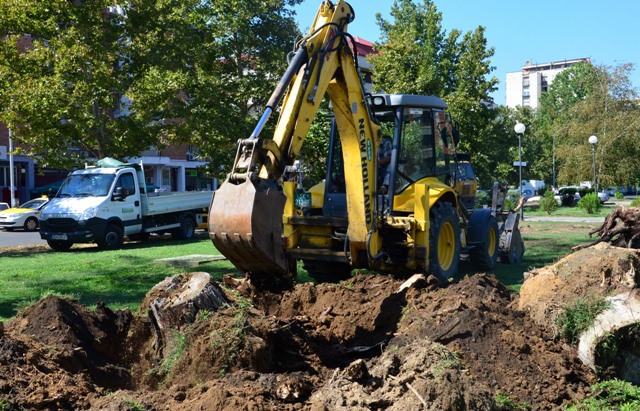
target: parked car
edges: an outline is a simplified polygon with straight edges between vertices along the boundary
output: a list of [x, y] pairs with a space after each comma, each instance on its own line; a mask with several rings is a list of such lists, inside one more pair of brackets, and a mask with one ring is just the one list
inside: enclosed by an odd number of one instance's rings
[[607, 192], [603, 190], [603, 191], [597, 193], [598, 196], [602, 204], [608, 201], [609, 201], [610, 197], [608, 193]]
[[9, 208], [3, 211], [0, 211], [0, 226], [6, 230], [11, 231], [17, 228], [22, 228], [26, 231], [36, 231], [39, 227], [39, 218], [42, 208], [50, 201], [46, 198], [37, 198], [29, 201], [16, 208]]
[[0, 202], [0, 211], [2, 211], [10, 208], [9, 204], [4, 202]]

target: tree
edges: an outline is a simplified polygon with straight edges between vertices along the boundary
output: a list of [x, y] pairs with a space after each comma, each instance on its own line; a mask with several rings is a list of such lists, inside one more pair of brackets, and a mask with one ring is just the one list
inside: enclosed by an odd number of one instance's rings
[[558, 177], [561, 182], [574, 183], [585, 180], [590, 181], [593, 175], [592, 148], [587, 141], [590, 135], [596, 135], [599, 140], [597, 146], [597, 172], [600, 186], [636, 184], [640, 169], [637, 159], [640, 154], [640, 108], [637, 102], [637, 93], [630, 84], [629, 73], [634, 67], [630, 64], [623, 64], [616, 67], [596, 66], [586, 63], [573, 66], [559, 74], [551, 85], [549, 91], [542, 96], [536, 122], [540, 125], [541, 131], [547, 141], [553, 141], [558, 162]]
[[471, 153], [474, 167], [481, 176], [490, 176], [494, 169], [489, 169], [496, 159], [506, 160], [504, 146], [496, 146], [494, 142], [505, 140], [500, 136], [496, 136], [495, 121], [499, 111], [490, 107], [490, 93], [495, 91], [498, 79], [490, 76], [494, 68], [489, 64], [495, 49], [488, 47], [482, 26], [464, 34], [455, 29], [448, 33], [442, 29], [442, 15], [431, 0], [424, 0], [419, 6], [410, 0], [395, 0], [390, 13], [394, 21], [387, 21], [378, 14], [377, 22], [381, 30], [381, 39], [377, 45], [380, 55], [373, 55], [370, 59], [375, 68], [373, 75], [375, 90], [396, 93], [436, 95], [447, 101], [448, 109], [459, 122], [459, 130], [463, 138], [460, 149]]
[[[2, 41], [0, 64], [0, 75], [4, 82], [0, 95], [0, 120], [15, 127], [15, 141], [26, 153], [39, 158], [42, 166], [70, 167], [83, 159], [68, 155], [67, 147], [76, 146], [96, 157], [112, 156], [117, 157], [133, 156], [150, 146], [163, 147], [172, 143], [186, 143], [196, 145], [204, 157], [211, 157], [214, 169], [220, 176], [235, 152], [234, 146], [238, 138], [248, 137], [255, 114], [269, 95], [275, 81], [286, 65], [286, 52], [291, 49], [298, 32], [290, 7], [301, 0], [271, 0], [262, 2], [181, 0], [154, 2], [139, 0], [94, 0], [90, 1], [24, 0], [18, 8], [13, 0], [0, 0], [0, 37]], [[19, 50], [18, 41], [28, 33], [32, 41], [26, 48]]]

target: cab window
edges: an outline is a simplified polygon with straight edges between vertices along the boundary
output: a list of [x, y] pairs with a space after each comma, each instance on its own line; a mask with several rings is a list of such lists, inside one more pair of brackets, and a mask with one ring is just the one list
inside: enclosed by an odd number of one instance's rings
[[134, 177], [132, 173], [125, 173], [119, 177], [115, 187], [117, 189], [122, 187], [125, 197], [130, 195], [135, 194], [135, 190]]

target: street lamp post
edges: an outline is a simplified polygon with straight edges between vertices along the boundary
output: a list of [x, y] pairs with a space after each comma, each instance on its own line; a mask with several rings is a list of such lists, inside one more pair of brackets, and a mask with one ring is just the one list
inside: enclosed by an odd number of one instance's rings
[[592, 145], [593, 163], [593, 182], [592, 186], [594, 189], [597, 194], [597, 185], [596, 164], [596, 154], [595, 147], [598, 141], [598, 140], [597, 136], [593, 135], [589, 137], [588, 142]]
[[[523, 123], [518, 122], [514, 127], [514, 131], [518, 134], [519, 144], [519, 160], [518, 164], [519, 168], [519, 183], [520, 187], [519, 189], [520, 195], [521, 200], [523, 196], [522, 181], [522, 137], [524, 133], [526, 128]], [[520, 211], [521, 215], [521, 219], [524, 220], [524, 212], [523, 214], [524, 206], [523, 202]]]
[[9, 140], [9, 159], [10, 165], [9, 163], [10, 193], [10, 201], [9, 203], [11, 208], [17, 207], [14, 195], [15, 187], [14, 178], [15, 180], [14, 172], [13, 149], [12, 130], [9, 126], [9, 136], [8, 134]]

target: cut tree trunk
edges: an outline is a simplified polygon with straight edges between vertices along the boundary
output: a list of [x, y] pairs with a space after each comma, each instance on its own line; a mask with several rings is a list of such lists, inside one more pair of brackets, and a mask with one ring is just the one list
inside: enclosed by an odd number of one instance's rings
[[197, 272], [188, 274], [182, 274], [167, 278], [150, 290], [142, 306], [148, 305], [147, 311], [156, 336], [155, 350], [157, 359], [165, 358], [171, 347], [172, 335], [176, 330], [180, 330], [184, 325], [193, 323], [199, 311], [216, 311], [221, 307], [228, 304], [228, 300], [221, 288], [206, 272]]

